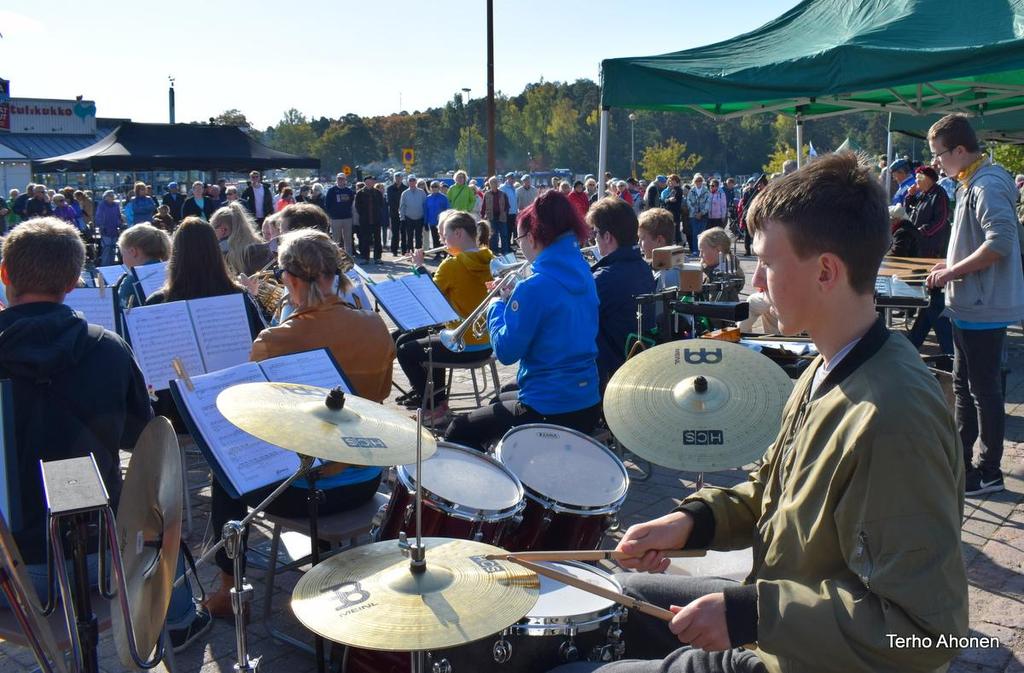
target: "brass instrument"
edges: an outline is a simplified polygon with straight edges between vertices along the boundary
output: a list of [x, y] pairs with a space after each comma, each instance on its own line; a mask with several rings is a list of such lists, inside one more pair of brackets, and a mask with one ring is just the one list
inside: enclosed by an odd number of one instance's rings
[[[448, 250], [446, 245], [436, 247], [423, 251], [424, 256], [435, 254]], [[393, 260], [394, 263], [404, 262], [412, 260], [413, 254], [404, 255]]]
[[530, 266], [530, 262], [526, 261], [511, 263], [506, 263], [498, 259], [493, 259], [490, 265], [491, 275], [500, 280], [466, 318], [455, 328], [442, 330], [439, 335], [439, 340], [444, 347], [453, 352], [463, 352], [465, 348], [464, 338], [467, 331], [471, 329], [474, 336], [478, 338], [482, 337], [486, 330], [486, 310], [491, 300], [507, 287], [513, 285]]

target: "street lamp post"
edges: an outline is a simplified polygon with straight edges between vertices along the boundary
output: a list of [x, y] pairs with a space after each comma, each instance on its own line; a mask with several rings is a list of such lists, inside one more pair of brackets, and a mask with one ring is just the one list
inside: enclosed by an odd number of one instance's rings
[[[472, 134], [471, 133], [472, 127], [468, 125], [467, 138], [468, 145], [467, 150], [467, 164], [466, 168], [468, 176], [467, 182], [472, 179], [471, 170], [472, 138]], [[467, 122], [471, 117], [468, 110], [468, 102], [471, 89], [467, 87], [461, 89], [464, 95], [463, 98], [464, 111]]]
[[638, 116], [634, 113], [630, 113], [628, 117], [631, 123], [631, 177], [636, 177], [635, 141], [635, 122]]

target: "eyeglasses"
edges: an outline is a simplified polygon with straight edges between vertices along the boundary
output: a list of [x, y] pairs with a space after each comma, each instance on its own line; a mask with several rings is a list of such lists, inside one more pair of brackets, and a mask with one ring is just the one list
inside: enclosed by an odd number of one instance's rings
[[518, 243], [521, 240], [529, 235], [529, 231], [520, 235], [517, 235], [514, 240]]
[[950, 148], [938, 153], [934, 153], [931, 155], [933, 159], [939, 159], [942, 155], [953, 151], [956, 148]]

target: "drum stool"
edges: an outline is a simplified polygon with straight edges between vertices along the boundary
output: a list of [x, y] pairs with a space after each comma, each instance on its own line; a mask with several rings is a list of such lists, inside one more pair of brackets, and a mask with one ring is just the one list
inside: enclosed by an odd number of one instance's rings
[[[262, 623], [267, 634], [279, 642], [291, 645], [312, 654], [313, 650], [311, 645], [274, 628], [271, 619], [272, 601], [276, 575], [280, 572], [297, 570], [310, 561], [309, 519], [305, 517], [297, 518], [280, 517], [263, 512], [256, 520], [274, 526], [267, 568], [264, 578], [264, 597], [262, 615]], [[333, 553], [356, 546], [368, 538], [372, 522], [379, 509], [388, 503], [389, 497], [387, 493], [377, 492], [373, 498], [356, 508], [335, 514], [318, 517], [318, 537], [330, 543], [332, 548], [327, 555], [321, 555], [321, 559]], [[301, 533], [302, 542], [298, 543], [300, 557], [285, 563], [279, 563], [278, 556], [284, 531]], [[290, 546], [285, 540], [286, 549]]]
[[[478, 361], [459, 363], [447, 362], [436, 360], [429, 364], [424, 361], [424, 367], [430, 369], [427, 373], [429, 379], [437, 369], [447, 370], [446, 377], [446, 391], [448, 399], [474, 397], [477, 406], [482, 406], [483, 394], [487, 391], [486, 380], [486, 373], [482, 372], [483, 378], [483, 388], [478, 385], [476, 372], [489, 367], [493, 386], [494, 394], [497, 395], [500, 390], [499, 380], [496, 363], [496, 358], [492, 354]], [[473, 386], [473, 393], [460, 393], [453, 395], [451, 391], [453, 382], [454, 370], [469, 370]], [[425, 401], [425, 409], [429, 409], [429, 401]]]

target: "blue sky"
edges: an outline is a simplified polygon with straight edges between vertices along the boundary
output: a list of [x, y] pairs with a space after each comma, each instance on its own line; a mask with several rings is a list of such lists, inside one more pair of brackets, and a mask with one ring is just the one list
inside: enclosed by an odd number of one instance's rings
[[[49, 0], [45, 3], [21, 3], [16, 10], [0, 8], [0, 77], [11, 80], [11, 94], [17, 97], [72, 98], [80, 94], [97, 102], [98, 115], [152, 122], [167, 122], [167, 76], [176, 77], [177, 121], [204, 120], [232, 107], [242, 110], [259, 128], [276, 123], [291, 106], [310, 116], [375, 115], [440, 106], [466, 86], [474, 99], [486, 94], [486, 3], [482, 0], [435, 0], [431, 2], [337, 2], [281, 3], [262, 0], [156, 3], [124, 1]], [[758, 27], [798, 3], [794, 0], [734, 0], [728, 3], [669, 0], [637, 4], [605, 0], [495, 0], [495, 89], [517, 95], [527, 83], [539, 80], [569, 81], [582, 77], [596, 78], [602, 58], [669, 52], [716, 42]]]

